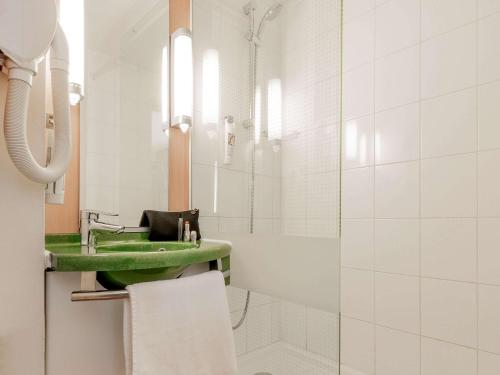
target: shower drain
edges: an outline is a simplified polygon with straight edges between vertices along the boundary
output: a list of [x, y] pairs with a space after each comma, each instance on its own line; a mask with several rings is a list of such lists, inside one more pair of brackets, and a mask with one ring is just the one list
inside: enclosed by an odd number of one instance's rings
[[253, 374], [255, 375], [272, 375], [271, 373], [267, 372], [259, 372], [257, 373]]

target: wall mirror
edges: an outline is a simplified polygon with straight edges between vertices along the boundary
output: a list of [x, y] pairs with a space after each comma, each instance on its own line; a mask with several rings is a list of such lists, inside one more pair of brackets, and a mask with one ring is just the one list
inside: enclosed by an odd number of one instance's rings
[[[148, 0], [107, 1], [85, 0], [84, 5], [84, 97], [79, 105], [72, 107], [72, 125], [74, 129], [74, 155], [72, 165], [66, 176], [64, 205], [46, 205], [46, 232], [78, 232], [78, 213], [80, 209], [90, 209], [119, 214], [118, 218], [109, 218], [127, 226], [138, 226], [142, 211], [146, 209], [168, 210], [169, 206], [169, 143], [176, 143], [174, 162], [182, 166], [173, 169], [174, 174], [180, 172], [184, 179], [189, 175], [189, 137], [176, 129], [169, 131], [170, 101], [170, 65], [169, 47], [171, 30], [170, 25], [171, 17], [177, 29], [190, 20], [190, 1]], [[182, 204], [186, 207], [186, 199], [189, 195], [189, 179], [180, 187]], [[178, 14], [172, 17], [171, 9]], [[176, 209], [175, 204], [170, 207]]]
[[[70, 169], [66, 183], [66, 207], [47, 206], [47, 232], [73, 232], [78, 230], [78, 209], [92, 209], [119, 214], [118, 223], [128, 226], [138, 226], [143, 209], [172, 210], [199, 208], [202, 231], [213, 233], [254, 233], [329, 238], [339, 237], [340, 137], [340, 61], [339, 2], [320, 2], [260, 0], [147, 0], [111, 1], [85, 0], [85, 24], [85, 97], [78, 108], [73, 108], [74, 118], [80, 122], [79, 172], [73, 172], [80, 180], [76, 183]], [[181, 65], [176, 72], [171, 38], [183, 29], [192, 31], [192, 63]], [[192, 117], [187, 133], [171, 126], [178, 113]], [[60, 214], [72, 201], [73, 205], [68, 215]], [[191, 82], [182, 75], [192, 67]], [[177, 86], [171, 82], [181, 76]]]

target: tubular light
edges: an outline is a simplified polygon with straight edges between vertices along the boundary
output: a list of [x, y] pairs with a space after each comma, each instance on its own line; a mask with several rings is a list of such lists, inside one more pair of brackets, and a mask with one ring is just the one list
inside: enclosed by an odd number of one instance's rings
[[268, 83], [268, 138], [272, 145], [275, 152], [276, 152], [280, 149], [282, 134], [282, 96], [281, 79], [271, 79]]
[[213, 49], [209, 49], [204, 52], [203, 61], [202, 82], [202, 91], [203, 95], [202, 100], [202, 118], [203, 124], [209, 125], [210, 124], [217, 124], [219, 120], [219, 89], [220, 85], [219, 70], [219, 54], [217, 50]]
[[345, 154], [347, 160], [355, 160], [358, 156], [358, 130], [356, 121], [351, 121], [346, 124], [345, 141]]
[[164, 46], [162, 50], [161, 84], [161, 114], [162, 128], [165, 133], [168, 129], [169, 107], [169, 81], [168, 58], [168, 47]]
[[192, 44], [192, 38], [191, 31], [185, 28], [179, 28], [171, 35], [171, 65], [172, 71], [171, 82], [172, 86], [171, 91], [171, 127], [180, 128], [182, 132], [186, 132], [192, 125], [193, 111], [193, 67]]
[[76, 105], [83, 99], [84, 95], [84, 0], [60, 0], [60, 22], [67, 39], [69, 47], [69, 97], [71, 105]]

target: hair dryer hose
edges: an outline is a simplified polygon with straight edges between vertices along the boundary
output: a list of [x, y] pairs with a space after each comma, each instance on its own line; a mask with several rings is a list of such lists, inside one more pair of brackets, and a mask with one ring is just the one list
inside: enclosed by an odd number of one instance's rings
[[19, 171], [29, 179], [38, 183], [47, 184], [58, 180], [65, 172], [69, 165], [71, 157], [71, 136], [69, 106], [68, 79], [67, 63], [68, 59], [68, 49], [66, 39], [62, 30], [58, 25], [51, 49], [51, 72], [55, 130], [54, 154], [50, 164], [46, 167], [41, 166], [34, 158], [28, 145], [27, 130], [27, 116], [32, 72], [15, 65], [9, 71], [9, 81], [4, 118], [4, 131], [8, 152], [13, 162]]

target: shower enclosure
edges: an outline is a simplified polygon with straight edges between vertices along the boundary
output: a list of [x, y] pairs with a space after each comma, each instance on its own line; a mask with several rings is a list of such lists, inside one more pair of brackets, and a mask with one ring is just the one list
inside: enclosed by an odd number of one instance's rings
[[[225, 238], [233, 242], [231, 286], [227, 290], [234, 325], [240, 325], [235, 334], [240, 373], [244, 375], [265, 374], [279, 375], [338, 374], [339, 350], [339, 308], [340, 162], [341, 76], [341, 0], [255, 0], [193, 0], [193, 37], [195, 72], [195, 109], [192, 135], [192, 206], [199, 208], [204, 237]], [[227, 147], [228, 139], [235, 145]]]

